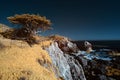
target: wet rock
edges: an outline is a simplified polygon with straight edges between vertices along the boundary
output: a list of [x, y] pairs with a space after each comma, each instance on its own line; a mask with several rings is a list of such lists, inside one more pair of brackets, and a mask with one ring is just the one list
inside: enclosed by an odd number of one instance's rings
[[[83, 58], [85, 57], [80, 55], [76, 57], [79, 57], [75, 59], [78, 59], [79, 61], [82, 65], [83, 69], [85, 73], [85, 75], [87, 79], [88, 80], [94, 80], [92, 79], [101, 80], [119, 80], [120, 79], [119, 75], [120, 75], [118, 66], [115, 67], [117, 68], [111, 68], [116, 64], [112, 62], [114, 61], [112, 61], [99, 59], [91, 59], [93, 60], [89, 59]], [[120, 63], [116, 63], [119, 65]], [[110, 66], [112, 67], [107, 67]]]
[[107, 80], [107, 77], [104, 75], [99, 75], [100, 79], [101, 80]]

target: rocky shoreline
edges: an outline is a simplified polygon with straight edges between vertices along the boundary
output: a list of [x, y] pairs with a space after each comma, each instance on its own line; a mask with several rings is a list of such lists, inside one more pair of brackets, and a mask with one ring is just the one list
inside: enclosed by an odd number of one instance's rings
[[[60, 72], [61, 76], [65, 80], [94, 80], [92, 79], [99, 80], [119, 80], [120, 78], [120, 62], [119, 58], [120, 58], [119, 56], [115, 57], [111, 57], [111, 56], [107, 54], [106, 50], [95, 51], [88, 53], [85, 51], [79, 51], [78, 48], [72, 45], [74, 44], [68, 41], [62, 43], [66, 43], [62, 45], [62, 50], [60, 44], [61, 43], [56, 43], [53, 45], [52, 46], [54, 50], [55, 51], [50, 51], [53, 50], [49, 48], [49, 51], [47, 48], [48, 53], [53, 52], [55, 53], [50, 53], [55, 55], [57, 56], [50, 55], [53, 60], [53, 62], [56, 66]], [[70, 47], [66, 45], [65, 44], [68, 44], [70, 43], [71, 47]], [[71, 48], [75, 50], [78, 50], [77, 52], [76, 51], [72, 51], [71, 49]], [[68, 53], [65, 52], [70, 52]], [[69, 51], [70, 49], [71, 51]]]

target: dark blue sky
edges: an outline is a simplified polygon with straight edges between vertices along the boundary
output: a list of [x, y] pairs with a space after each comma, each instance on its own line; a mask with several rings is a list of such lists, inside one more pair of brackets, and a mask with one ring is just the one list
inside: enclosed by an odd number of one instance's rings
[[0, 23], [7, 24], [5, 25], [14, 26], [10, 24], [6, 18], [6, 17], [11, 16], [12, 16], [15, 14], [32, 13], [36, 14], [38, 13], [41, 15], [45, 16], [52, 21], [53, 25], [52, 26], [54, 29], [50, 31], [43, 32], [42, 35], [60, 34], [61, 35], [69, 37], [72, 39], [77, 40], [120, 40], [120, 4], [119, 0], [1, 0], [0, 5]]

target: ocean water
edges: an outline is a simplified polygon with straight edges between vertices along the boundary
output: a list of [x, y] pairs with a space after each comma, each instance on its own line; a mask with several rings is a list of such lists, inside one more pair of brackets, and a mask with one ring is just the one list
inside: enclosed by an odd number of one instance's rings
[[[87, 79], [88, 80], [95, 80], [93, 79], [98, 80], [120, 80], [120, 55], [116, 55], [116, 54], [120, 54], [120, 40], [100, 40], [102, 41], [98, 40], [100, 41], [87, 41], [92, 44], [93, 52], [92, 50], [89, 54], [86, 50], [86, 48], [84, 44], [85, 41], [72, 41], [77, 44], [77, 45], [80, 50], [76, 56], [77, 56], [81, 63], [84, 69], [85, 75]], [[114, 52], [115, 55], [111, 54], [111, 52]]]
[[95, 59], [108, 60], [108, 61], [114, 59], [112, 57], [114, 56], [110, 55], [110, 52], [114, 52], [114, 54], [116, 54], [120, 53], [120, 40], [101, 40], [97, 41], [87, 41], [92, 44], [92, 46], [93, 50], [90, 54], [86, 53], [86, 49], [84, 45], [84, 42], [86, 41], [74, 41], [74, 43], [76, 43], [78, 47], [81, 51], [80, 53], [82, 56], [83, 54], [85, 58], [91, 60]]
[[85, 51], [82, 51], [79, 53], [79, 57], [81, 55], [85, 58], [89, 60], [97, 59], [100, 60], [111, 61], [113, 59], [111, 55], [107, 54], [107, 52], [105, 51], [98, 51], [94, 50], [90, 53], [86, 53]]
[[[87, 41], [91, 43], [94, 50], [103, 49], [109, 49], [120, 52], [120, 40], [89, 40]], [[80, 41], [72, 41], [77, 44], [77, 45], [81, 50], [85, 50], [84, 43], [84, 41], [82, 40], [78, 40]]]

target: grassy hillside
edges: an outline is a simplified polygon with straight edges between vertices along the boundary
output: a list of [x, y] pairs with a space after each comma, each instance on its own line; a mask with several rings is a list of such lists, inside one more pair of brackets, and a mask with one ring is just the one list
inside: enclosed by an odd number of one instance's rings
[[48, 40], [49, 41], [43, 41], [38, 44], [34, 45], [31, 48], [27, 43], [23, 41], [17, 40], [5, 39], [7, 38], [2, 37], [2, 35], [0, 35], [0, 80], [57, 80], [54, 73], [52, 69], [52, 64], [51, 59], [47, 52], [45, 50], [44, 51], [42, 47], [45, 46], [45, 47], [50, 45], [52, 41]]

